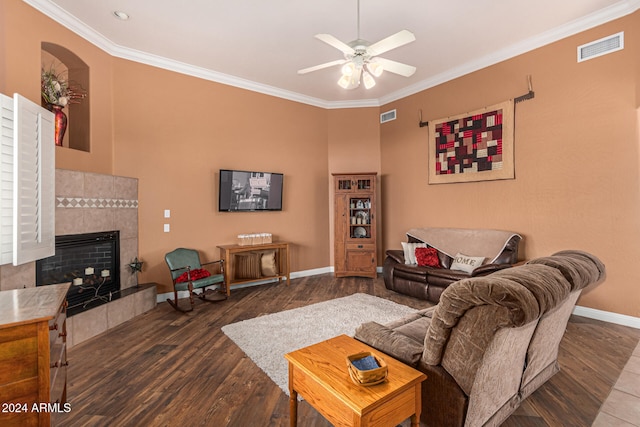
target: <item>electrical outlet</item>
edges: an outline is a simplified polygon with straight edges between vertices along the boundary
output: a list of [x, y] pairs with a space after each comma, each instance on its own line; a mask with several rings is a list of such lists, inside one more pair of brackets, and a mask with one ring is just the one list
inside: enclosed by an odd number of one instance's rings
[[166, 233], [170, 232], [170, 224], [164, 224], [164, 232]]
[[171, 217], [171, 213], [169, 209], [165, 209], [164, 212], [164, 218], [169, 218]]

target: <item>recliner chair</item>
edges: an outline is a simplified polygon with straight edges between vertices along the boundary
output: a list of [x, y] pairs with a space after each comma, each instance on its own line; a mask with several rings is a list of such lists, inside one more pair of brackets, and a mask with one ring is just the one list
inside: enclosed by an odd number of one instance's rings
[[421, 420], [425, 425], [436, 427], [498, 426], [519, 406], [522, 401], [558, 371], [557, 357], [559, 344], [564, 333], [569, 316], [577, 299], [576, 293], [588, 286], [600, 283], [605, 277], [604, 265], [595, 256], [579, 251], [562, 251], [551, 256], [534, 260], [525, 265], [503, 270], [487, 276], [466, 279], [453, 283], [444, 290], [437, 306], [418, 312], [387, 325], [368, 322], [356, 329], [355, 338], [426, 373], [427, 378], [422, 384], [422, 411]]

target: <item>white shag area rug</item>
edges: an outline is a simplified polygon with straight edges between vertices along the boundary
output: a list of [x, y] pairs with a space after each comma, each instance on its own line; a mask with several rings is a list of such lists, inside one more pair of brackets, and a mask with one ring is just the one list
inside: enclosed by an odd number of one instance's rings
[[284, 354], [342, 334], [353, 336], [357, 327], [364, 322], [373, 321], [385, 324], [418, 310], [370, 295], [358, 293], [353, 295], [242, 321], [222, 327], [222, 331], [233, 341], [288, 395], [288, 367]]

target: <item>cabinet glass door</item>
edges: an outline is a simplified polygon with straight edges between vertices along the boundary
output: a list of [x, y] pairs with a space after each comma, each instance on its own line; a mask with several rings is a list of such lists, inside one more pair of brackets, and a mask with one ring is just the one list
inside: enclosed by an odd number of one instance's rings
[[351, 179], [340, 179], [338, 180], [337, 181], [337, 190], [351, 190], [352, 188], [352, 183]]
[[350, 220], [350, 237], [356, 239], [371, 239], [371, 227], [372, 221], [371, 202], [370, 198], [355, 197], [357, 198], [350, 198], [349, 204]]
[[355, 182], [357, 183], [357, 188], [361, 190], [366, 189], [371, 189], [371, 180], [369, 179], [359, 179]]

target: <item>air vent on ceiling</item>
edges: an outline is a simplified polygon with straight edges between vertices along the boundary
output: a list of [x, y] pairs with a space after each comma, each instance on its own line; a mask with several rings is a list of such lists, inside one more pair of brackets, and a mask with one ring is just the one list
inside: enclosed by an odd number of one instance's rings
[[380, 116], [380, 123], [383, 123], [397, 119], [396, 118], [396, 111], [395, 109], [387, 112], [382, 113]]
[[621, 32], [580, 46], [577, 48], [578, 62], [580, 62], [610, 53], [624, 49], [624, 32]]

